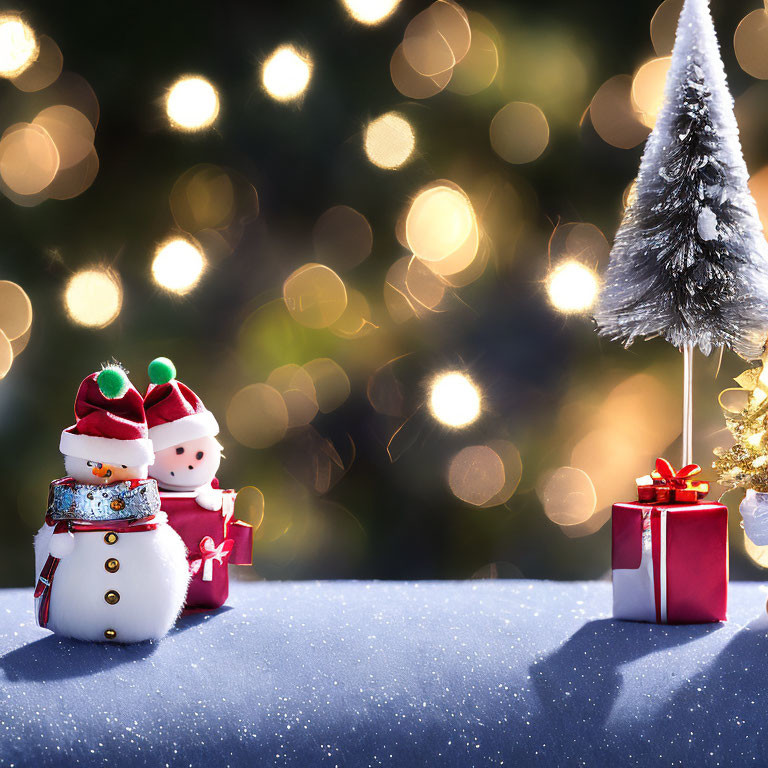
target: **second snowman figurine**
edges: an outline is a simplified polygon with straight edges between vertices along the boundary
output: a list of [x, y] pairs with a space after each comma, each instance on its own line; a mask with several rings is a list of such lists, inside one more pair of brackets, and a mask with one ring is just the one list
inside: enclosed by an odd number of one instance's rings
[[189, 578], [184, 544], [161, 511], [156, 481], [147, 478], [147, 469], [153, 458], [141, 396], [119, 366], [109, 366], [89, 376], [80, 384], [75, 403], [76, 423], [62, 432], [60, 446], [68, 476], [51, 484], [45, 522], [35, 538], [36, 581], [36, 622], [56, 633], [82, 640], [130, 643], [159, 639], [167, 633], [182, 609]]
[[234, 518], [235, 491], [220, 489], [216, 477], [220, 465], [222, 448], [216, 437], [219, 431], [217, 420], [192, 390], [177, 380], [175, 366], [166, 358], [157, 358], [150, 363], [148, 370], [150, 382], [144, 402], [155, 461], [149, 469], [150, 476], [156, 480], [161, 490], [161, 507], [187, 546], [191, 577], [186, 603], [188, 609], [216, 609], [226, 601], [229, 589], [228, 564], [250, 565], [252, 556], [252, 526]]

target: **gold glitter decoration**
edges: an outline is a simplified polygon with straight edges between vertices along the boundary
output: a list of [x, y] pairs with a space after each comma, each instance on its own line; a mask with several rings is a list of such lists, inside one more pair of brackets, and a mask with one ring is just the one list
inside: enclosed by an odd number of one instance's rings
[[731, 488], [741, 487], [768, 493], [768, 373], [764, 360], [757, 366], [749, 369], [734, 379], [740, 388], [728, 388], [720, 394], [719, 401], [724, 413], [727, 427], [736, 441], [730, 448], [718, 448], [714, 451], [716, 458], [712, 465], [719, 475], [721, 484]]

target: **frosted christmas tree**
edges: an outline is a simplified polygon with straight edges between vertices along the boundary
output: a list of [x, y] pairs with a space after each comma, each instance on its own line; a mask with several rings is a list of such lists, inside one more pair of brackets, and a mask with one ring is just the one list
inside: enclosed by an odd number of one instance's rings
[[595, 319], [602, 334], [630, 345], [635, 339], [661, 336], [682, 350], [698, 346], [706, 355], [716, 346], [728, 347], [749, 359], [760, 357], [768, 318], [768, 248], [747, 183], [748, 177], [739, 142], [738, 130], [707, 0], [686, 0], [680, 17], [672, 60], [666, 83], [665, 101], [645, 148], [637, 180], [637, 198], [627, 210], [616, 237]]
[[612, 558], [614, 617], [663, 623], [697, 623], [723, 621], [726, 617], [728, 572], [728, 510], [723, 504], [703, 500], [709, 484], [692, 479], [701, 469], [692, 462], [692, 352], [697, 345], [705, 355], [717, 347], [731, 349], [750, 360], [761, 356], [768, 324], [768, 247], [747, 182], [748, 177], [738, 138], [738, 130], [707, 0], [685, 0], [678, 24], [676, 40], [666, 84], [665, 101], [645, 148], [637, 180], [637, 196], [627, 210], [617, 233], [595, 319], [600, 333], [630, 345], [635, 339], [661, 336], [684, 352], [683, 466], [677, 473], [668, 462], [660, 458], [651, 474], [638, 480], [638, 501], [612, 505]]

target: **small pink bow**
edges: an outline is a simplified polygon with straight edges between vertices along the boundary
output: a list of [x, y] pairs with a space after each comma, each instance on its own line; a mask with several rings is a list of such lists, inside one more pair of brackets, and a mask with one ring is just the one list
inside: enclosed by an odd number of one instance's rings
[[202, 581], [212, 581], [213, 575], [213, 563], [215, 561], [223, 565], [233, 549], [234, 543], [233, 539], [226, 539], [217, 546], [211, 536], [206, 536], [201, 539], [199, 546], [201, 557], [195, 559], [190, 562], [190, 569], [193, 575], [200, 571], [201, 565], [203, 570]]

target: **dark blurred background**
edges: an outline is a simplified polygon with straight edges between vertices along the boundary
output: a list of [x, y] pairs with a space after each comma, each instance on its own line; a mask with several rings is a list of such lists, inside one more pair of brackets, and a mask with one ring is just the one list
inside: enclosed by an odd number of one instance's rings
[[[0, 586], [32, 584], [32, 536], [43, 520], [48, 481], [63, 474], [58, 433], [71, 423], [74, 395], [81, 379], [114, 356], [143, 392], [149, 360], [163, 354], [218, 417], [226, 458], [219, 475], [223, 487], [245, 488], [237, 513], [258, 525], [253, 569], [237, 568], [243, 577], [274, 579], [340, 578], [445, 579], [476, 577], [602, 578], [610, 569], [609, 504], [633, 497], [635, 477], [648, 473], [657, 454], [680, 462], [681, 354], [658, 339], [626, 349], [596, 337], [589, 315], [589, 277], [603, 269], [660, 95], [678, 4], [667, 0], [657, 13], [657, 2], [472, 0], [411, 21], [430, 4], [403, 0], [380, 24], [360, 24], [343, 2], [293, 2], [278, 3], [25, 3], [16, 10], [38, 37], [49, 36], [63, 55], [63, 74], [39, 90], [20, 90], [13, 77], [0, 81], [2, 129], [33, 123], [48, 106], [71, 105], [95, 125], [94, 151], [80, 151], [74, 172], [31, 194], [18, 186], [19, 142], [0, 143], [1, 279], [19, 284], [31, 301], [34, 318], [0, 387], [0, 475], [4, 534], [0, 542]], [[763, 34], [747, 13], [765, 13], [756, 0], [714, 0], [712, 8], [761, 215], [768, 209], [768, 89]], [[413, 212], [421, 191], [438, 181], [470, 204], [480, 241], [460, 276], [436, 271], [408, 249], [421, 225], [427, 242], [445, 233], [437, 211]], [[721, 360], [696, 356], [696, 461], [709, 469], [712, 448], [727, 440], [716, 395], [747, 365], [727, 351]], [[434, 96], [413, 98], [428, 79], [413, 72], [389, 66], [404, 38], [413, 61], [430, 59], [430, 23], [470, 31], [479, 48], [432, 79]], [[218, 92], [220, 110], [212, 126], [189, 133], [168, 122], [165, 98], [175, 80], [190, 73], [207, 78]], [[312, 60], [311, 79], [298, 99], [274, 99], [262, 82], [262, 65], [284, 43]], [[365, 150], [368, 123], [391, 111], [410, 124], [416, 142], [411, 156], [398, 168], [377, 167], [375, 134]], [[155, 260], [158, 248], [175, 236], [195, 246], [206, 265], [196, 284], [169, 290]], [[745, 548], [736, 510], [740, 495], [731, 491], [731, 573], [734, 578], [762, 579], [768, 552]], [[460, 427], [447, 426], [453, 409], [471, 408], [460, 388], [430, 410], [434, 378], [453, 370], [481, 396], [478, 418]], [[88, 133], [69, 113], [53, 114], [52, 135], [61, 157]], [[94, 295], [64, 297], [71, 280], [87, 269], [103, 277]], [[561, 290], [550, 281], [563, 263], [582, 266]], [[311, 293], [322, 319], [301, 317], [302, 291]], [[287, 279], [307, 263], [326, 263], [339, 277], [315, 270]], [[381, 152], [403, 143], [399, 121]], [[347, 308], [339, 303], [336, 279], [346, 284]], [[186, 275], [183, 254], [173, 268]]]

